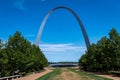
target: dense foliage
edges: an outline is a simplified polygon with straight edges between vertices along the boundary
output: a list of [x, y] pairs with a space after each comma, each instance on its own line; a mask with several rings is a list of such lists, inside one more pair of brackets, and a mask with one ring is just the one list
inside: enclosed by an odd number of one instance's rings
[[120, 36], [118, 32], [114, 29], [112, 29], [109, 33], [109, 37], [104, 37], [95, 44], [92, 44], [86, 52], [86, 53], [82, 55], [79, 61], [79, 65], [83, 68], [81, 69], [92, 71], [107, 72], [105, 71], [113, 70], [117, 71], [120, 70]]
[[9, 37], [8, 42], [3, 43], [0, 39], [0, 75], [1, 77], [6, 76], [8, 76], [18, 74], [24, 72], [28, 73], [29, 72], [37, 71], [43, 69], [43, 67], [48, 65], [48, 62], [41, 50], [36, 45], [32, 44], [23, 37], [20, 32], [16, 31], [16, 33], [12, 36]]

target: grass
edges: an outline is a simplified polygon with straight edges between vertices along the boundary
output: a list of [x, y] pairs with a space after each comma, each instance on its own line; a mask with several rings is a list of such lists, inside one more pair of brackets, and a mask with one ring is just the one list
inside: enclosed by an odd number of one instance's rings
[[51, 72], [35, 80], [53, 80], [51, 79], [57, 75], [61, 74], [61, 70], [60, 69], [56, 69]]
[[103, 77], [98, 76], [94, 74], [85, 72], [77, 71], [75, 70], [77, 69], [69, 68], [69, 70], [70, 70], [81, 75], [82, 76], [83, 76], [92, 80], [113, 80], [111, 79], [110, 79]]
[[[77, 71], [76, 69], [72, 68], [68, 68], [65, 70], [71, 71], [80, 75], [78, 76], [81, 76], [82, 80], [113, 80], [111, 79], [110, 79], [98, 76], [94, 74], [85, 72]], [[55, 77], [61, 74], [63, 73], [61, 72], [65, 72], [60, 68], [56, 68], [58, 69], [55, 69], [51, 72], [35, 80], [54, 80], [52, 79], [58, 80], [62, 80], [60, 79], [55, 79]]]

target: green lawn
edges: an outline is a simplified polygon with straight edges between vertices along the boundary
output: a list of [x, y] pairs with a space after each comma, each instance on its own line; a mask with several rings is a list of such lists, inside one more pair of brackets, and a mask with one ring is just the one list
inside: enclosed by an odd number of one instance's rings
[[[65, 68], [65, 70], [73, 72], [77, 74], [81, 77], [82, 80], [113, 80], [111, 79], [110, 79], [98, 76], [97, 75], [85, 72], [77, 71], [76, 69], [72, 68]], [[60, 75], [64, 72], [62, 68], [59, 68], [55, 69], [51, 72], [35, 80], [56, 80], [55, 77]], [[60, 80], [63, 78], [59, 79]]]
[[61, 72], [61, 70], [60, 69], [56, 69], [51, 72], [35, 80], [52, 80], [53, 76], [54, 78], [55, 76], [60, 74]]
[[110, 79], [103, 77], [98, 76], [94, 74], [85, 72], [77, 71], [77, 70], [73, 68], [69, 68], [69, 70], [70, 70], [83, 76], [87, 78], [90, 78], [92, 80], [113, 80], [111, 79]]

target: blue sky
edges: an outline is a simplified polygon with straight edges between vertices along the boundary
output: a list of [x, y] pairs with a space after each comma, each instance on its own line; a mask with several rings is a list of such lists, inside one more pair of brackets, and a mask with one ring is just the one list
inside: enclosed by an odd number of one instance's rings
[[[110, 29], [114, 27], [120, 34], [120, 4], [119, 6], [120, 1], [118, 0], [0, 0], [0, 37], [3, 41], [7, 41], [9, 37], [9, 35], [13, 35], [14, 34], [16, 30], [20, 31], [24, 37], [30, 41], [30, 42], [35, 43], [35, 42], [39, 27], [45, 15], [53, 8], [57, 6], [65, 6], [70, 8], [76, 12], [80, 18], [84, 25], [91, 43], [95, 43], [103, 36], [108, 36], [108, 31], [109, 33]], [[78, 61], [78, 60], [83, 53], [85, 53], [86, 48], [82, 33], [78, 24], [76, 20], [73, 15], [69, 12], [65, 10], [59, 9], [54, 12], [54, 13], [50, 15], [44, 28], [40, 42], [40, 47], [49, 61]]]

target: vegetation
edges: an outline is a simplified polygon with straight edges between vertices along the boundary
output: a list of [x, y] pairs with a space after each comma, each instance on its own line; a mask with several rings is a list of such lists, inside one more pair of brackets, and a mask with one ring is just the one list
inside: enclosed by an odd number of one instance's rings
[[61, 74], [61, 70], [59, 69], [60, 68], [56, 69], [49, 73], [35, 80], [52, 80], [54, 76], [55, 77], [57, 75]]
[[92, 44], [86, 52], [87, 53], [83, 54], [79, 61], [79, 65], [80, 65], [82, 69], [90, 71], [96, 71], [103, 72], [107, 72], [111, 70], [120, 71], [120, 36], [116, 30], [114, 29], [112, 29], [109, 33], [109, 37], [104, 36], [106, 37], [104, 37], [95, 44]]
[[23, 37], [20, 32], [16, 31], [16, 32], [12, 37], [11, 35], [6, 43], [3, 43], [0, 39], [0, 75], [1, 77], [13, 75], [23, 73], [23, 72], [26, 73], [36, 71], [43, 69], [43, 67], [48, 65], [48, 62], [41, 50], [34, 44], [32, 44]]
[[66, 64], [78, 64], [78, 62], [59, 62], [57, 63]]
[[79, 80], [77, 79], [84, 80], [113, 80], [111, 79], [106, 78], [98, 76], [97, 76], [94, 74], [83, 72], [79, 71], [75, 71], [77, 70], [73, 68], [58, 68], [53, 71], [35, 80], [67, 80], [65, 79], [70, 80]]
[[49, 62], [49, 64], [78, 64], [78, 62], [71, 62], [66, 61], [62, 62]]
[[113, 80], [111, 79], [110, 79], [103, 77], [98, 76], [94, 74], [85, 72], [79, 71], [77, 71], [77, 70], [73, 68], [70, 68], [68, 69], [76, 73], [77, 73], [82, 76], [85, 76], [83, 77], [91, 80]]

